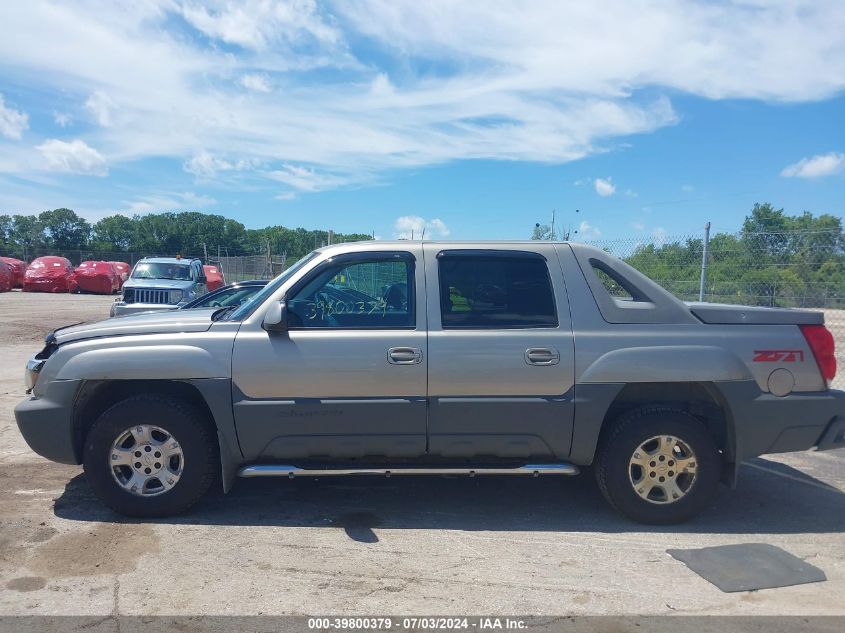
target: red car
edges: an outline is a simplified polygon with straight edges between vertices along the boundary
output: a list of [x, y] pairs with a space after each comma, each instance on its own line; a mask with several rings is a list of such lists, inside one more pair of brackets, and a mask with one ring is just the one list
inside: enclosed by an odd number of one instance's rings
[[0, 292], [6, 292], [11, 291], [13, 284], [13, 270], [11, 266], [0, 259]]
[[54, 256], [38, 257], [28, 266], [24, 274], [23, 292], [40, 292], [63, 293], [72, 292], [76, 290], [77, 285], [74, 268], [70, 261], [64, 257]]
[[217, 266], [209, 265], [203, 265], [204, 272], [207, 280], [206, 282], [207, 290], [210, 292], [219, 288], [226, 284], [224, 278], [222, 271]]
[[75, 269], [75, 278], [78, 286], [77, 291], [99, 294], [113, 294], [119, 290], [121, 286], [120, 275], [113, 263], [102, 261], [84, 261]]
[[120, 281], [120, 289], [129, 277], [131, 271], [131, 267], [128, 263], [116, 261], [110, 261], [109, 263], [113, 265], [116, 269], [119, 275]]
[[19, 288], [23, 286], [24, 273], [27, 267], [26, 262], [12, 257], [0, 257], [0, 261], [4, 262], [11, 266], [13, 275], [12, 284], [12, 288]]

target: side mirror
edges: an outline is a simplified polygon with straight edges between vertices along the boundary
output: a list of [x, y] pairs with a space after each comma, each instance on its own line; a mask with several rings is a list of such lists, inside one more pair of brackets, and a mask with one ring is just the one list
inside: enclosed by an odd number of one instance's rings
[[287, 331], [286, 305], [283, 300], [278, 302], [273, 302], [265, 314], [262, 324], [263, 329], [269, 332], [274, 332], [283, 333]]

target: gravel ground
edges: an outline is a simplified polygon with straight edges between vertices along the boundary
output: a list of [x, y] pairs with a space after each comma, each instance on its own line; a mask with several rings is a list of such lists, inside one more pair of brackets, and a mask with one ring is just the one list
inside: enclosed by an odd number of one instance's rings
[[[707, 513], [689, 524], [668, 528], [646, 528], [626, 521], [607, 508], [591, 478], [359, 478], [315, 480], [241, 480], [229, 496], [212, 495], [189, 515], [170, 520], [128, 521], [104, 509], [93, 496], [79, 467], [54, 464], [31, 454], [17, 431], [11, 409], [23, 397], [22, 372], [26, 359], [37, 350], [47, 329], [106, 316], [112, 297], [20, 294], [0, 294], [0, 602], [0, 614], [170, 615], [191, 614], [763, 614], [845, 615], [845, 452], [791, 454], [754, 460], [743, 468], [738, 490], [723, 489]], [[775, 544], [821, 568], [829, 579], [824, 583], [733, 594], [722, 593], [666, 554], [666, 549], [747, 542]]]

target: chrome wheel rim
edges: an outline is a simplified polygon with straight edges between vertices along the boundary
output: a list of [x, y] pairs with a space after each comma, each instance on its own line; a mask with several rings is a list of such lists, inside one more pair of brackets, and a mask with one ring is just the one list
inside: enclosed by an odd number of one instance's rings
[[680, 439], [670, 435], [657, 435], [640, 444], [634, 452], [629, 463], [629, 478], [636, 494], [646, 501], [657, 504], [667, 504], [674, 503], [685, 497], [696, 483], [697, 459], [691, 448]]
[[184, 468], [184, 456], [179, 442], [164, 428], [152, 425], [135, 425], [122, 432], [113, 443], [108, 457], [110, 470], [115, 481], [125, 490], [133, 495], [145, 497], [160, 495], [170, 490], [178, 483]]

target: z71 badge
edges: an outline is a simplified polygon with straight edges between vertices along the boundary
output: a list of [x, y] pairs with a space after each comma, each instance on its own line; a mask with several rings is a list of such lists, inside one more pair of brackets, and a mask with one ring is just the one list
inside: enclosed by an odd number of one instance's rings
[[753, 362], [804, 362], [804, 354], [803, 350], [754, 350]]

